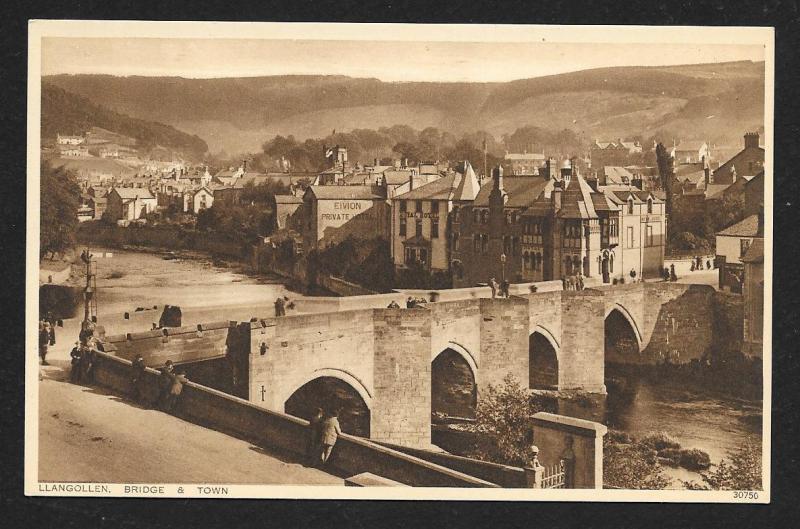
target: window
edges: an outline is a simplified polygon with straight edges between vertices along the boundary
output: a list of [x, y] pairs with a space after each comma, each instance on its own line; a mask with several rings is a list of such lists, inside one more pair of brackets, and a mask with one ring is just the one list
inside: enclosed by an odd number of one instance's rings
[[438, 238], [439, 236], [439, 222], [438, 218], [432, 218], [431, 223], [431, 230], [430, 237], [431, 239]]
[[482, 210], [481, 213], [481, 222], [482, 224], [486, 224], [488, 221], [488, 210]]
[[634, 246], [634, 229], [632, 226], [628, 226], [627, 229], [626, 233], [627, 245], [628, 248], [633, 248]]
[[511, 255], [511, 238], [507, 236], [503, 236], [503, 251], [506, 256]]
[[748, 239], [741, 239], [740, 242], [740, 258], [744, 256], [748, 249], [751, 244], [752, 240]]
[[652, 198], [648, 198], [647, 203], [647, 212], [648, 214], [652, 214], [653, 212], [653, 203]]
[[542, 266], [542, 254], [537, 252], [534, 256], [534, 269], [537, 270], [541, 270]]
[[405, 217], [404, 216], [400, 218], [399, 229], [399, 235], [402, 237], [406, 237], [407, 231], [407, 222]]
[[437, 201], [433, 201], [431, 204], [431, 213], [439, 214], [439, 202]]
[[646, 246], [654, 246], [653, 226], [648, 224], [647, 226], [646, 224]]
[[419, 262], [423, 264], [427, 263], [427, 249], [423, 248], [419, 248], [421, 249], [418, 249], [419, 255]]
[[473, 221], [476, 225], [477, 224], [480, 222], [480, 210], [476, 210], [473, 210]]
[[484, 234], [482, 235], [481, 236], [481, 250], [484, 255], [488, 252], [488, 235]]
[[527, 251], [523, 253], [523, 269], [526, 269], [531, 268], [530, 255]]
[[453, 250], [458, 251], [459, 249], [459, 233], [457, 232], [453, 232], [452, 237], [452, 244]]
[[480, 250], [481, 243], [479, 234], [475, 234], [474, 236], [473, 245], [473, 250], [476, 255]]
[[422, 220], [418, 218], [418, 219], [415, 220], [415, 236], [422, 236]]
[[628, 200], [628, 214], [632, 214], [634, 213], [633, 204], [633, 199], [631, 196]]
[[407, 205], [406, 201], [402, 200], [400, 202], [400, 206], [399, 206], [401, 214], [405, 214], [407, 210]]
[[614, 272], [614, 256], [612, 253], [609, 257], [609, 272], [612, 273]]
[[417, 213], [421, 213], [422, 211], [422, 201], [418, 201], [415, 201], [415, 210]]
[[617, 237], [618, 235], [618, 219], [616, 218], [612, 218], [611, 217], [609, 226], [610, 230], [610, 236], [613, 237]]

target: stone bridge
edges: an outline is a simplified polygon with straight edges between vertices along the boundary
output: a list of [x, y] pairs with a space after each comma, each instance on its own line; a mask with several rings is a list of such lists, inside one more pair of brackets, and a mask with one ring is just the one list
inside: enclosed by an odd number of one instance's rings
[[[428, 303], [421, 309], [385, 309], [389, 295], [362, 296], [359, 303], [349, 299], [351, 309], [264, 318], [254, 317], [249, 323], [223, 322], [108, 337], [103, 344], [120, 357], [130, 358], [141, 352], [151, 366], [172, 358], [196, 365], [203, 359], [227, 359], [226, 367], [200, 376], [227, 378], [235, 371], [234, 391], [263, 407], [288, 413], [298, 394], [320, 380], [333, 380], [350, 390], [363, 409], [359, 420], [367, 426], [361, 433], [377, 440], [417, 447], [430, 445], [432, 407], [447, 401], [438, 392], [455, 378], [465, 379], [467, 389], [456, 393], [455, 399], [473, 405], [486, 386], [500, 384], [510, 373], [524, 388], [605, 393], [604, 376], [606, 363], [654, 363], [665, 357], [681, 363], [702, 357], [713, 341], [713, 291], [711, 287], [670, 283], [641, 283], [572, 291], [552, 291], [512, 295], [509, 299], [474, 296]], [[332, 396], [317, 395], [316, 405], [324, 407]], [[608, 340], [626, 341], [626, 347], [607, 347]], [[204, 384], [215, 386], [214, 380], [202, 380]], [[308, 414], [307, 407], [295, 414]]]

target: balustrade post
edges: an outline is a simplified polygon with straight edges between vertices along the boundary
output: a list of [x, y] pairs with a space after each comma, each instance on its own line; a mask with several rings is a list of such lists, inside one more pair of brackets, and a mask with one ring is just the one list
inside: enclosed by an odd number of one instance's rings
[[533, 455], [533, 459], [530, 467], [524, 467], [527, 487], [530, 488], [542, 488], [542, 483], [545, 469], [539, 462], [538, 457], [539, 449], [534, 444], [531, 448]]

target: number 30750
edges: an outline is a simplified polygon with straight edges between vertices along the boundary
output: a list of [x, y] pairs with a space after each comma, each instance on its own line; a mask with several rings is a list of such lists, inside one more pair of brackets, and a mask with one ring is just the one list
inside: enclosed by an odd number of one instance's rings
[[734, 491], [734, 499], [750, 500], [754, 500], [758, 499], [758, 491]]

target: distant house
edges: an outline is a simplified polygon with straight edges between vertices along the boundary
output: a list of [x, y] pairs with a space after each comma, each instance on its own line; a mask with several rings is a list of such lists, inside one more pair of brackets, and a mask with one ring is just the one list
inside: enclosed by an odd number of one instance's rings
[[765, 155], [765, 150], [759, 144], [760, 138], [759, 134], [755, 132], [744, 134], [744, 149], [730, 159], [713, 172], [712, 179], [713, 183], [718, 184], [731, 184], [736, 182], [737, 177], [746, 176], [754, 176], [763, 170]]
[[670, 153], [676, 164], [679, 163], [696, 163], [705, 161], [710, 158], [710, 151], [707, 143], [703, 141], [685, 141], [673, 147]]
[[65, 135], [57, 134], [57, 145], [79, 145], [84, 143], [86, 139], [82, 136], [72, 135]]
[[642, 153], [642, 148], [640, 142], [619, 140], [613, 141], [603, 141], [597, 140], [590, 146], [590, 157], [591, 167], [598, 170], [606, 166], [625, 166], [631, 164], [631, 155]]
[[183, 211], [198, 214], [203, 210], [212, 207], [214, 200], [214, 194], [212, 190], [205, 186], [193, 191], [188, 192], [184, 194], [184, 204]]
[[61, 144], [58, 146], [59, 156], [67, 158], [74, 158], [87, 157], [91, 156], [87, 147], [81, 144]]
[[157, 200], [148, 189], [140, 188], [121, 188], [115, 187], [108, 193], [106, 212], [105, 218], [112, 222], [137, 220], [154, 211], [157, 205]]
[[509, 167], [513, 175], [534, 175], [538, 171], [538, 167], [542, 165], [545, 160], [545, 155], [542, 153], [529, 153], [525, 151], [522, 153], [513, 153], [506, 151], [504, 160]]
[[92, 217], [94, 220], [98, 220], [102, 218], [107, 208], [107, 199], [104, 195], [103, 197], [94, 196], [90, 198], [88, 204], [92, 211]]

